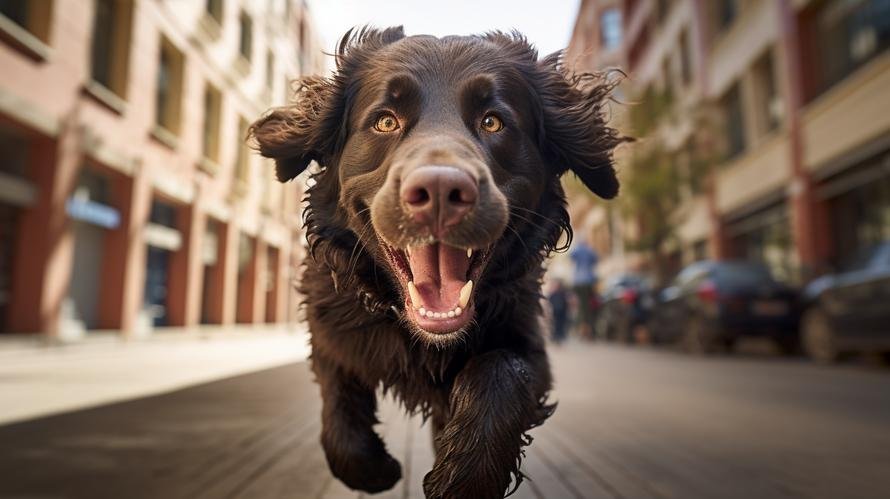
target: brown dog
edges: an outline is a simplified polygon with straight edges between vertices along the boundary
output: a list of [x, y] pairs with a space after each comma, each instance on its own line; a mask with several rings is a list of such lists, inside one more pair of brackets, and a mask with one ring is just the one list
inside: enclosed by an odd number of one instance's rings
[[348, 32], [338, 46], [336, 73], [330, 78], [306, 77], [294, 105], [275, 109], [252, 126], [251, 132], [262, 155], [276, 160], [277, 177], [284, 182], [297, 176], [314, 159], [321, 167], [309, 189], [304, 217], [312, 256], [302, 281], [312, 339], [312, 363], [323, 397], [322, 443], [333, 474], [352, 488], [375, 493], [392, 487], [401, 477], [400, 466], [374, 431], [377, 387], [392, 391], [411, 412], [419, 411], [432, 419], [436, 459], [423, 484], [430, 498], [499, 498], [523, 479], [518, 467], [529, 429], [545, 421], [554, 408], [546, 403], [551, 378], [538, 318], [543, 259], [571, 233], [560, 176], [571, 169], [590, 190], [606, 199], [616, 195], [619, 187], [612, 165], [612, 151], [623, 139], [604, 122], [603, 107], [612, 85], [593, 75], [567, 76], [556, 53], [541, 60], [522, 35], [497, 33], [465, 37], [404, 36], [402, 28]]

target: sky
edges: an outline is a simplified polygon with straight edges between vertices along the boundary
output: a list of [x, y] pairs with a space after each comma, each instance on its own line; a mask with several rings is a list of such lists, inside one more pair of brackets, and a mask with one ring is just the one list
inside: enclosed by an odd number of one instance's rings
[[407, 35], [428, 34], [439, 36], [456, 34], [460, 35], [480, 33], [497, 29], [505, 31], [516, 29], [525, 34], [538, 49], [540, 54], [546, 54], [566, 47], [570, 38], [580, 0], [398, 0], [307, 0], [311, 14], [322, 37], [326, 51], [331, 52], [337, 40], [351, 27], [369, 24], [381, 27], [403, 25]]

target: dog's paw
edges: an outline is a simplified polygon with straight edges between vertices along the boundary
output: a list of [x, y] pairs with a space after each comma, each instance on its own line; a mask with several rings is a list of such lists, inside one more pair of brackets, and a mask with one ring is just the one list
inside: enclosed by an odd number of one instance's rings
[[423, 485], [424, 494], [427, 499], [460, 499], [464, 498], [485, 499], [498, 499], [503, 498], [509, 484], [509, 477], [483, 472], [472, 462], [467, 462], [457, 466], [450, 466], [440, 463], [424, 476]]
[[332, 474], [346, 485], [352, 489], [373, 493], [381, 492], [390, 489], [401, 479], [402, 475], [400, 463], [383, 449], [369, 452], [358, 452], [340, 453], [336, 456], [328, 455], [328, 461]]

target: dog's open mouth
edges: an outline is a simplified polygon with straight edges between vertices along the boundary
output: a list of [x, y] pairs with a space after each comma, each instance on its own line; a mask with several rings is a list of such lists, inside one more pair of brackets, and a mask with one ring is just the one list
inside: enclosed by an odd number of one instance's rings
[[403, 288], [406, 302], [405, 307], [409, 319], [425, 331], [442, 334], [455, 332], [466, 326], [474, 316], [473, 291], [490, 254], [489, 249], [460, 248], [437, 242], [431, 244], [409, 247], [403, 250], [384, 245], [386, 252]]

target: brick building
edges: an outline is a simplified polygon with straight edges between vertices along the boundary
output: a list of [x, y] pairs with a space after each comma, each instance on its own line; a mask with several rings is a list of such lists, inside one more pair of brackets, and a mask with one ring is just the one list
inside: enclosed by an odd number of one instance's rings
[[[890, 112], [890, 4], [881, 0], [582, 0], [567, 59], [579, 69], [596, 70], [618, 65], [630, 74], [621, 94], [639, 102], [624, 114], [642, 113], [648, 120], [645, 127], [625, 118], [621, 127], [642, 139], [640, 147], [654, 147], [687, 180], [679, 194], [681, 201], [673, 217], [677, 230], [669, 249], [671, 271], [696, 259], [737, 257], [764, 261], [780, 276], [799, 283], [853, 256], [860, 248], [890, 237]], [[645, 231], [645, 221], [624, 219], [624, 225]], [[596, 228], [609, 233], [616, 224]], [[646, 267], [645, 262], [631, 262], [628, 266]], [[695, 169], [696, 161], [707, 163], [702, 170]]]
[[167, 0], [37, 0], [0, 3], [0, 270], [0, 332], [39, 333], [65, 338], [111, 330], [131, 337], [165, 327], [275, 323], [295, 321], [296, 299], [289, 282], [300, 255], [299, 187], [274, 183], [270, 164], [249, 149], [243, 141], [248, 124], [269, 107], [287, 102], [291, 81], [303, 74], [322, 72], [324, 61], [305, 6], [300, 0], [213, 0], [186, 2]]

